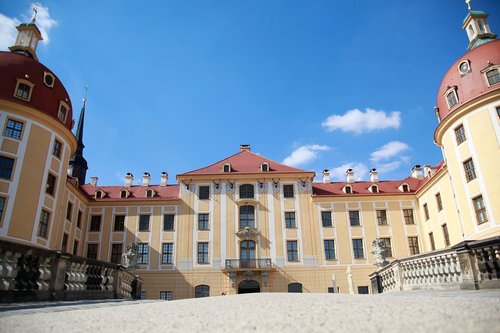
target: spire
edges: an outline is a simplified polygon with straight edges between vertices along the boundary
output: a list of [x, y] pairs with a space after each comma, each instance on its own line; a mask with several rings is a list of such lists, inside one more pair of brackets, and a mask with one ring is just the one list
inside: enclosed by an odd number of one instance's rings
[[35, 23], [38, 10], [39, 4], [35, 3], [33, 6], [33, 15], [31, 21], [28, 23], [23, 23], [16, 27], [18, 34], [15, 44], [8, 48], [13, 52], [23, 54], [37, 60], [36, 51], [39, 40], [43, 40], [41, 33]]
[[83, 156], [83, 151], [85, 146], [83, 142], [83, 136], [84, 122], [86, 103], [86, 98], [88, 86], [85, 86], [85, 96], [82, 101], [82, 107], [77, 126], [76, 134], [77, 144], [77, 148], [75, 153], [71, 159], [69, 163], [73, 170], [71, 175], [78, 178], [79, 184], [85, 184], [86, 172], [88, 168], [87, 162]]
[[481, 11], [472, 10], [471, 3], [470, 5], [471, 0], [465, 0], [468, 8], [468, 13], [463, 23], [462, 28], [466, 30], [469, 40], [468, 50], [473, 49], [478, 46], [496, 39], [496, 35], [491, 32], [489, 26], [487, 22], [488, 13]]

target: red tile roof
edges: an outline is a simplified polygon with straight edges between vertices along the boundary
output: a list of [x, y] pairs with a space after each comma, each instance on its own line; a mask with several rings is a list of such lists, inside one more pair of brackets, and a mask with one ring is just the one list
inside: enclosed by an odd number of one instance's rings
[[[87, 196], [92, 200], [95, 196], [96, 191], [100, 190], [106, 193], [102, 198], [95, 200], [102, 201], [129, 200], [175, 200], [179, 199], [179, 184], [163, 186], [154, 185], [147, 187], [137, 186], [133, 186], [126, 188], [123, 186], [95, 186], [88, 184], [80, 186], [80, 187]], [[152, 198], [146, 198], [145, 190], [152, 189], [155, 193]], [[119, 193], [123, 190], [128, 190], [130, 193], [127, 198], [121, 198]]]
[[[227, 163], [231, 165], [231, 173], [286, 173], [295, 173], [312, 172], [287, 166], [276, 162], [264, 157], [245, 150], [226, 158], [211, 165], [182, 174], [177, 176], [199, 175], [220, 174], [224, 174], [223, 169], [223, 165]], [[260, 167], [263, 162], [267, 162], [269, 165], [269, 172], [262, 172]]]

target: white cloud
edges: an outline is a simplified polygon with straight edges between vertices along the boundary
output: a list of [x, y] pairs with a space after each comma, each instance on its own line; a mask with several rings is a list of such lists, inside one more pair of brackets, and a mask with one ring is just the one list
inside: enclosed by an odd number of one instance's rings
[[330, 149], [330, 147], [325, 145], [318, 145], [304, 145], [299, 147], [291, 153], [291, 155], [285, 158], [282, 163], [286, 165], [293, 166], [293, 167], [310, 162], [314, 160], [318, 157], [318, 151], [325, 151]]
[[392, 157], [396, 156], [400, 153], [409, 149], [409, 146], [405, 143], [397, 141], [392, 141], [388, 143], [381, 147], [377, 150], [371, 153], [370, 158], [372, 162], [376, 163], [382, 160], [386, 160]]
[[373, 109], [367, 108], [364, 113], [358, 109], [349, 110], [343, 115], [330, 115], [321, 125], [329, 132], [336, 130], [341, 130], [345, 132], [353, 132], [360, 135], [361, 133], [390, 128], [398, 129], [401, 123], [400, 112], [393, 112], [388, 116], [385, 111], [378, 111]]
[[0, 36], [2, 36], [0, 39], [0, 50], [7, 51], [9, 46], [12, 46], [15, 42], [17, 34], [16, 26], [20, 23], [16, 18], [11, 18], [4, 15], [0, 13]]
[[356, 162], [349, 162], [337, 167], [330, 169], [330, 177], [334, 180], [341, 181], [345, 181], [346, 177], [345, 172], [346, 174], [347, 169], [353, 169], [355, 179], [360, 180], [365, 178], [368, 172], [368, 167], [364, 163]]
[[394, 161], [392, 162], [385, 163], [383, 164], [377, 165], [377, 170], [381, 173], [389, 172], [397, 169], [401, 166], [403, 162], [401, 161]]
[[[16, 26], [23, 22], [27, 22], [31, 21], [33, 4], [32, 4], [27, 11], [28, 15], [22, 15], [22, 20], [17, 19], [16, 17], [9, 17], [0, 13], [0, 37], [0, 50], [7, 51], [9, 46], [12, 46], [15, 42], [17, 35], [17, 31]], [[49, 8], [40, 5], [38, 8], [38, 12], [36, 18], [36, 24], [42, 35], [42, 43], [47, 44], [50, 42], [49, 31], [59, 23], [57, 21], [50, 17]]]

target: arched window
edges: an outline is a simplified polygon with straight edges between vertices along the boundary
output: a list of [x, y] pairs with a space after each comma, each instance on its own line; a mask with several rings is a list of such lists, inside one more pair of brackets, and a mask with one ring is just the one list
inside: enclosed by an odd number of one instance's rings
[[254, 228], [255, 226], [255, 219], [254, 206], [246, 205], [240, 207], [240, 229], [244, 229], [246, 227]]
[[210, 287], [207, 285], [199, 285], [195, 287], [195, 298], [208, 297], [210, 296]]
[[302, 293], [302, 284], [300, 283], [290, 283], [288, 286], [288, 292], [291, 293]]
[[244, 185], [240, 185], [239, 192], [240, 199], [241, 198], [254, 198], [254, 186], [250, 184], [242, 184]]

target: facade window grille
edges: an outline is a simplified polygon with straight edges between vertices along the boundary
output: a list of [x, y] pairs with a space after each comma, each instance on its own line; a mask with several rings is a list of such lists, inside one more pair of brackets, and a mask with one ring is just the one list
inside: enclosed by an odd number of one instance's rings
[[286, 185], [283, 185], [283, 190], [284, 198], [293, 198], [294, 196], [294, 186], [290, 184]]
[[58, 158], [60, 158], [62, 145], [58, 140], [54, 140], [53, 155]]
[[87, 247], [87, 258], [92, 259], [93, 259], [97, 260], [98, 256], [98, 244], [94, 244], [96, 243], [92, 244], [88, 244]]
[[288, 286], [288, 292], [291, 293], [302, 293], [303, 291], [303, 287], [301, 283], [290, 283]]
[[451, 90], [446, 96], [447, 102], [450, 109], [455, 105], [459, 102], [458, 101], [457, 95], [455, 90]]
[[425, 219], [426, 221], [430, 219], [428, 207], [427, 203], [426, 202], [423, 206], [424, 213]]
[[443, 207], [442, 201], [440, 193], [438, 193], [435, 195], [436, 199], [437, 207], [438, 211], [440, 211], [444, 208]]
[[0, 223], [2, 220], [3, 216], [5, 207], [6, 199], [5, 197], [0, 197]]
[[410, 253], [410, 255], [416, 255], [420, 253], [418, 241], [418, 237], [414, 236], [412, 237], [408, 237], [408, 241]]
[[479, 196], [473, 199], [473, 202], [476, 215], [476, 219], [478, 224], [482, 224], [488, 221], [488, 219], [482, 195]]
[[15, 95], [15, 97], [28, 101], [30, 100], [31, 92], [31, 86], [27, 85], [29, 84], [21, 83], [19, 82], [16, 88]]
[[198, 214], [198, 230], [202, 231], [203, 230], [209, 230], [209, 214], [207, 213], [202, 213]]
[[78, 254], [78, 250], [79, 242], [76, 240], [74, 240], [73, 249], [72, 253], [73, 255], [77, 255]]
[[434, 251], [436, 249], [434, 236], [432, 231], [431, 233], [430, 231], [429, 235], [429, 239], [431, 247], [431, 250]]
[[387, 251], [387, 257], [393, 257], [392, 249], [391, 240], [390, 238], [380, 238], [380, 240], [384, 243], [384, 247]]
[[332, 222], [332, 212], [330, 211], [323, 211], [321, 212], [322, 226], [325, 227], [332, 227], [333, 223]]
[[335, 244], [334, 240], [324, 240], [324, 244], [325, 258], [327, 260], [334, 260], [336, 259], [335, 254]]
[[200, 186], [199, 189], [199, 199], [201, 200], [205, 200], [209, 199], [210, 193], [210, 187], [208, 186]]
[[172, 264], [173, 262], [173, 243], [163, 243], [162, 246], [162, 264]]
[[469, 182], [474, 179], [476, 178], [476, 176], [474, 164], [472, 159], [469, 159], [463, 163], [465, 174], [467, 182]]
[[298, 261], [298, 252], [297, 241], [287, 241], [287, 259], [292, 262], [294, 261]]
[[165, 214], [164, 217], [163, 230], [166, 231], [172, 231], [174, 230], [174, 226], [175, 216], [174, 214]]
[[68, 110], [65, 105], [61, 104], [58, 111], [58, 118], [65, 123]]
[[81, 223], [83, 214], [82, 211], [78, 211], [77, 220], [77, 228], [81, 228]]
[[209, 254], [208, 243], [206, 242], [202, 242], [198, 243], [198, 264], [208, 264], [209, 262]]
[[10, 180], [11, 177], [14, 164], [14, 159], [8, 158], [6, 157], [0, 156], [0, 178], [8, 180]]
[[455, 128], [455, 137], [456, 135], [457, 144], [459, 145], [465, 141], [466, 141], [466, 137], [464, 127], [463, 125], [458, 126], [460, 127]]
[[250, 184], [244, 184], [239, 186], [239, 196], [241, 199], [246, 198], [251, 199], [249, 198], [254, 198], [254, 186]]
[[377, 210], [376, 213], [378, 225], [386, 225], [388, 224], [387, 219], [387, 214], [386, 210]]
[[195, 298], [209, 297], [210, 295], [210, 287], [207, 285], [199, 285], [195, 287]]
[[54, 195], [55, 189], [56, 177], [50, 173], [49, 172], [47, 179], [46, 189], [46, 193], [50, 195]]
[[123, 245], [121, 244], [112, 244], [111, 253], [111, 257], [110, 259], [111, 263], [120, 264], [123, 251]]
[[138, 259], [137, 263], [140, 264], [148, 264], [149, 258], [149, 247], [148, 243], [138, 243]]
[[352, 239], [353, 248], [354, 258], [357, 259], [363, 259], [364, 257], [363, 240], [361, 239]]
[[496, 84], [500, 82], [500, 72], [498, 68], [494, 68], [496, 69], [488, 70], [490, 71], [486, 72], [487, 79], [490, 86]]
[[67, 205], [66, 216], [66, 220], [71, 221], [72, 215], [73, 204], [70, 202], [68, 202]]
[[6, 137], [8, 137], [19, 140], [21, 139], [22, 130], [24, 124], [21, 122], [10, 119], [7, 120], [7, 125], [4, 133]]
[[360, 222], [359, 211], [355, 210], [357, 211], [349, 211], [349, 215], [350, 225], [353, 226], [360, 226]]
[[285, 212], [285, 220], [286, 228], [296, 228], [295, 213], [296, 212]]
[[415, 224], [413, 212], [413, 209], [403, 209], [403, 213], [404, 219], [406, 224]]
[[240, 223], [240, 229], [243, 229], [247, 227], [252, 228], [256, 227], [255, 226], [255, 219], [254, 206], [249, 205], [245, 205], [240, 207], [239, 221]]
[[114, 231], [118, 231], [119, 232], [124, 231], [125, 217], [125, 215], [116, 215], [114, 221]]
[[150, 220], [150, 216], [149, 214], [139, 215], [139, 231], [149, 231]]
[[449, 234], [446, 222], [445, 224], [442, 225], [442, 227], [443, 237], [445, 242], [445, 246], [449, 247], [451, 243], [450, 242]]
[[359, 286], [357, 287], [358, 291], [358, 294], [369, 294], [369, 287], [367, 286]]
[[101, 219], [101, 215], [92, 215], [91, 218], [90, 228], [89, 231], [94, 232], [98, 232], [100, 231]]
[[[161, 291], [160, 294], [160, 300], [172, 301], [170, 300], [174, 299], [172, 297], [172, 292], [170, 291]], [[143, 299], [145, 298], [145, 294], [143, 295], [144, 292], [141, 292], [141, 299]]]
[[68, 238], [69, 237], [67, 233], [64, 233], [63, 235], [61, 249], [62, 252], [67, 252], [67, 248]]

